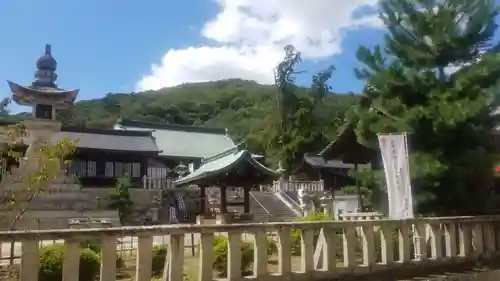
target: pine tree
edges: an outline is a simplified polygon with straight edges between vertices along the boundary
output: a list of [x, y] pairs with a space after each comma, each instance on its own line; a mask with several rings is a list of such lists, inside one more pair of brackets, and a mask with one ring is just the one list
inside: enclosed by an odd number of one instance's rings
[[371, 49], [362, 46], [358, 51], [357, 57], [366, 67], [356, 70], [357, 75], [367, 83], [363, 93], [364, 102], [352, 109], [347, 120], [356, 125], [357, 133], [368, 144], [377, 146], [376, 133], [410, 132], [410, 160], [413, 188], [419, 205], [417, 210], [423, 213], [460, 214], [486, 212], [491, 205], [492, 180], [493, 172], [491, 160], [492, 149], [487, 138], [497, 121], [493, 111], [498, 105], [498, 87], [500, 79], [500, 57], [497, 52], [498, 44], [493, 42], [493, 36], [496, 29], [495, 19], [498, 10], [493, 0], [382, 0], [380, 15], [387, 29], [384, 46]]

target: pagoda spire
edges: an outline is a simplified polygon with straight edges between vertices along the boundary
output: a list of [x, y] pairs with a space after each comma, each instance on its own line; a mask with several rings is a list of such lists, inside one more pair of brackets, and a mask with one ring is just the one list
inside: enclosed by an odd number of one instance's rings
[[35, 73], [35, 80], [27, 87], [11, 81], [7, 81], [12, 93], [12, 100], [18, 104], [33, 107], [33, 115], [34, 119], [44, 119], [45, 124], [49, 120], [55, 121], [56, 114], [56, 110], [65, 109], [73, 105], [79, 91], [78, 89], [69, 90], [65, 90], [58, 87], [55, 82], [57, 78], [57, 74], [55, 72], [57, 68], [57, 62], [52, 55], [51, 44], [46, 44], [44, 53], [36, 62], [37, 69]]
[[35, 73], [35, 80], [32, 84], [33, 87], [38, 88], [48, 87], [51, 88], [58, 88], [55, 82], [57, 79], [56, 68], [57, 70], [57, 62], [52, 55], [51, 48], [51, 44], [45, 44], [45, 53], [37, 60], [36, 65], [37, 69]]

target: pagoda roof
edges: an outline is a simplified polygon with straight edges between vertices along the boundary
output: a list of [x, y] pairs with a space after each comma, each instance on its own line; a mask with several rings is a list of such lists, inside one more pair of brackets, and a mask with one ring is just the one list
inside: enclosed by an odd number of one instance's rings
[[115, 126], [115, 130], [138, 131], [150, 131], [155, 139], [158, 146], [161, 151], [160, 156], [199, 159], [210, 157], [218, 154], [229, 149], [235, 148], [236, 146], [232, 139], [228, 136], [226, 128], [215, 128], [196, 126], [191, 126], [172, 124], [145, 122], [130, 120], [119, 120]]
[[25, 105], [32, 105], [28, 103], [31, 96], [32, 97], [47, 98], [52, 99], [56, 97], [60, 97], [65, 101], [73, 103], [78, 95], [79, 89], [67, 90], [51, 87], [44, 87], [24, 86], [8, 80], [7, 82], [9, 86], [12, 93], [14, 93], [14, 99], [17, 103]]
[[[202, 164], [198, 169], [186, 176], [174, 182], [176, 185], [195, 184], [201, 183], [208, 184], [215, 184], [220, 180], [235, 174], [238, 177], [245, 178], [245, 174], [244, 170], [250, 170], [253, 175], [257, 174], [263, 177], [273, 178], [277, 178], [281, 175], [278, 172], [266, 167], [253, 158], [249, 151], [245, 150], [239, 150], [237, 146], [212, 157], [203, 160]], [[260, 177], [251, 177], [255, 179]]]

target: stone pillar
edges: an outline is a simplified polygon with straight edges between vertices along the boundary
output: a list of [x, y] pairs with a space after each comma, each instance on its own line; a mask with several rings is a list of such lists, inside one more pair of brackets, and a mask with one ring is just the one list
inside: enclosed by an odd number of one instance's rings
[[243, 187], [244, 191], [244, 212], [245, 214], [249, 214], [250, 212], [250, 186], [246, 185]]
[[226, 187], [224, 186], [220, 186], [220, 212], [223, 213], [227, 213], [227, 200]]
[[23, 122], [25, 126], [31, 142], [26, 151], [25, 156], [26, 159], [32, 159], [26, 163], [25, 161], [25, 166], [28, 170], [33, 169], [37, 170], [39, 165], [38, 161], [33, 161], [33, 159], [37, 159], [38, 149], [41, 143], [46, 142], [50, 142], [51, 137], [56, 133], [60, 131], [61, 127], [61, 122], [50, 120], [29, 119]]
[[200, 206], [199, 214], [201, 215], [205, 214], [206, 210], [206, 187], [204, 186], [200, 186], [200, 202], [199, 206]]

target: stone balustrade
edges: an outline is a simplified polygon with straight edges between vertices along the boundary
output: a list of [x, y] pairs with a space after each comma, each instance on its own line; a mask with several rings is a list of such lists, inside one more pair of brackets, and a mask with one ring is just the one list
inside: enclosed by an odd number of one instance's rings
[[[63, 281], [77, 280], [79, 264], [79, 240], [88, 237], [100, 237], [102, 244], [100, 281], [116, 281], [117, 237], [132, 236], [138, 237], [136, 256], [136, 281], [150, 281], [153, 243], [153, 235], [169, 235], [169, 249], [166, 262], [166, 280], [175, 281], [183, 280], [183, 271], [185, 260], [184, 243], [185, 237], [195, 233], [199, 244], [198, 261], [198, 281], [213, 281], [213, 237], [222, 233], [228, 237], [228, 255], [227, 276], [228, 280], [242, 280], [241, 245], [245, 242], [242, 237], [251, 236], [254, 244], [253, 276], [258, 279], [289, 280], [315, 280], [357, 276], [390, 271], [412, 270], [471, 261], [481, 258], [483, 260], [495, 257], [500, 253], [500, 216], [486, 216], [482, 217], [461, 217], [423, 218], [398, 221], [381, 219], [373, 220], [277, 223], [217, 225], [174, 225], [143, 227], [129, 227], [96, 229], [0, 232], [0, 241], [19, 241], [22, 245], [22, 255], [20, 263], [21, 281], [38, 280], [39, 254], [39, 241], [56, 239], [66, 241], [63, 268]], [[274, 233], [277, 238], [277, 269], [270, 273], [268, 265], [268, 233]], [[292, 261], [293, 236], [300, 234], [299, 255], [300, 270], [293, 270]]]
[[354, 213], [344, 213], [338, 214], [338, 218], [341, 220], [376, 220], [381, 219], [385, 216], [383, 214], [376, 212], [358, 212]]

